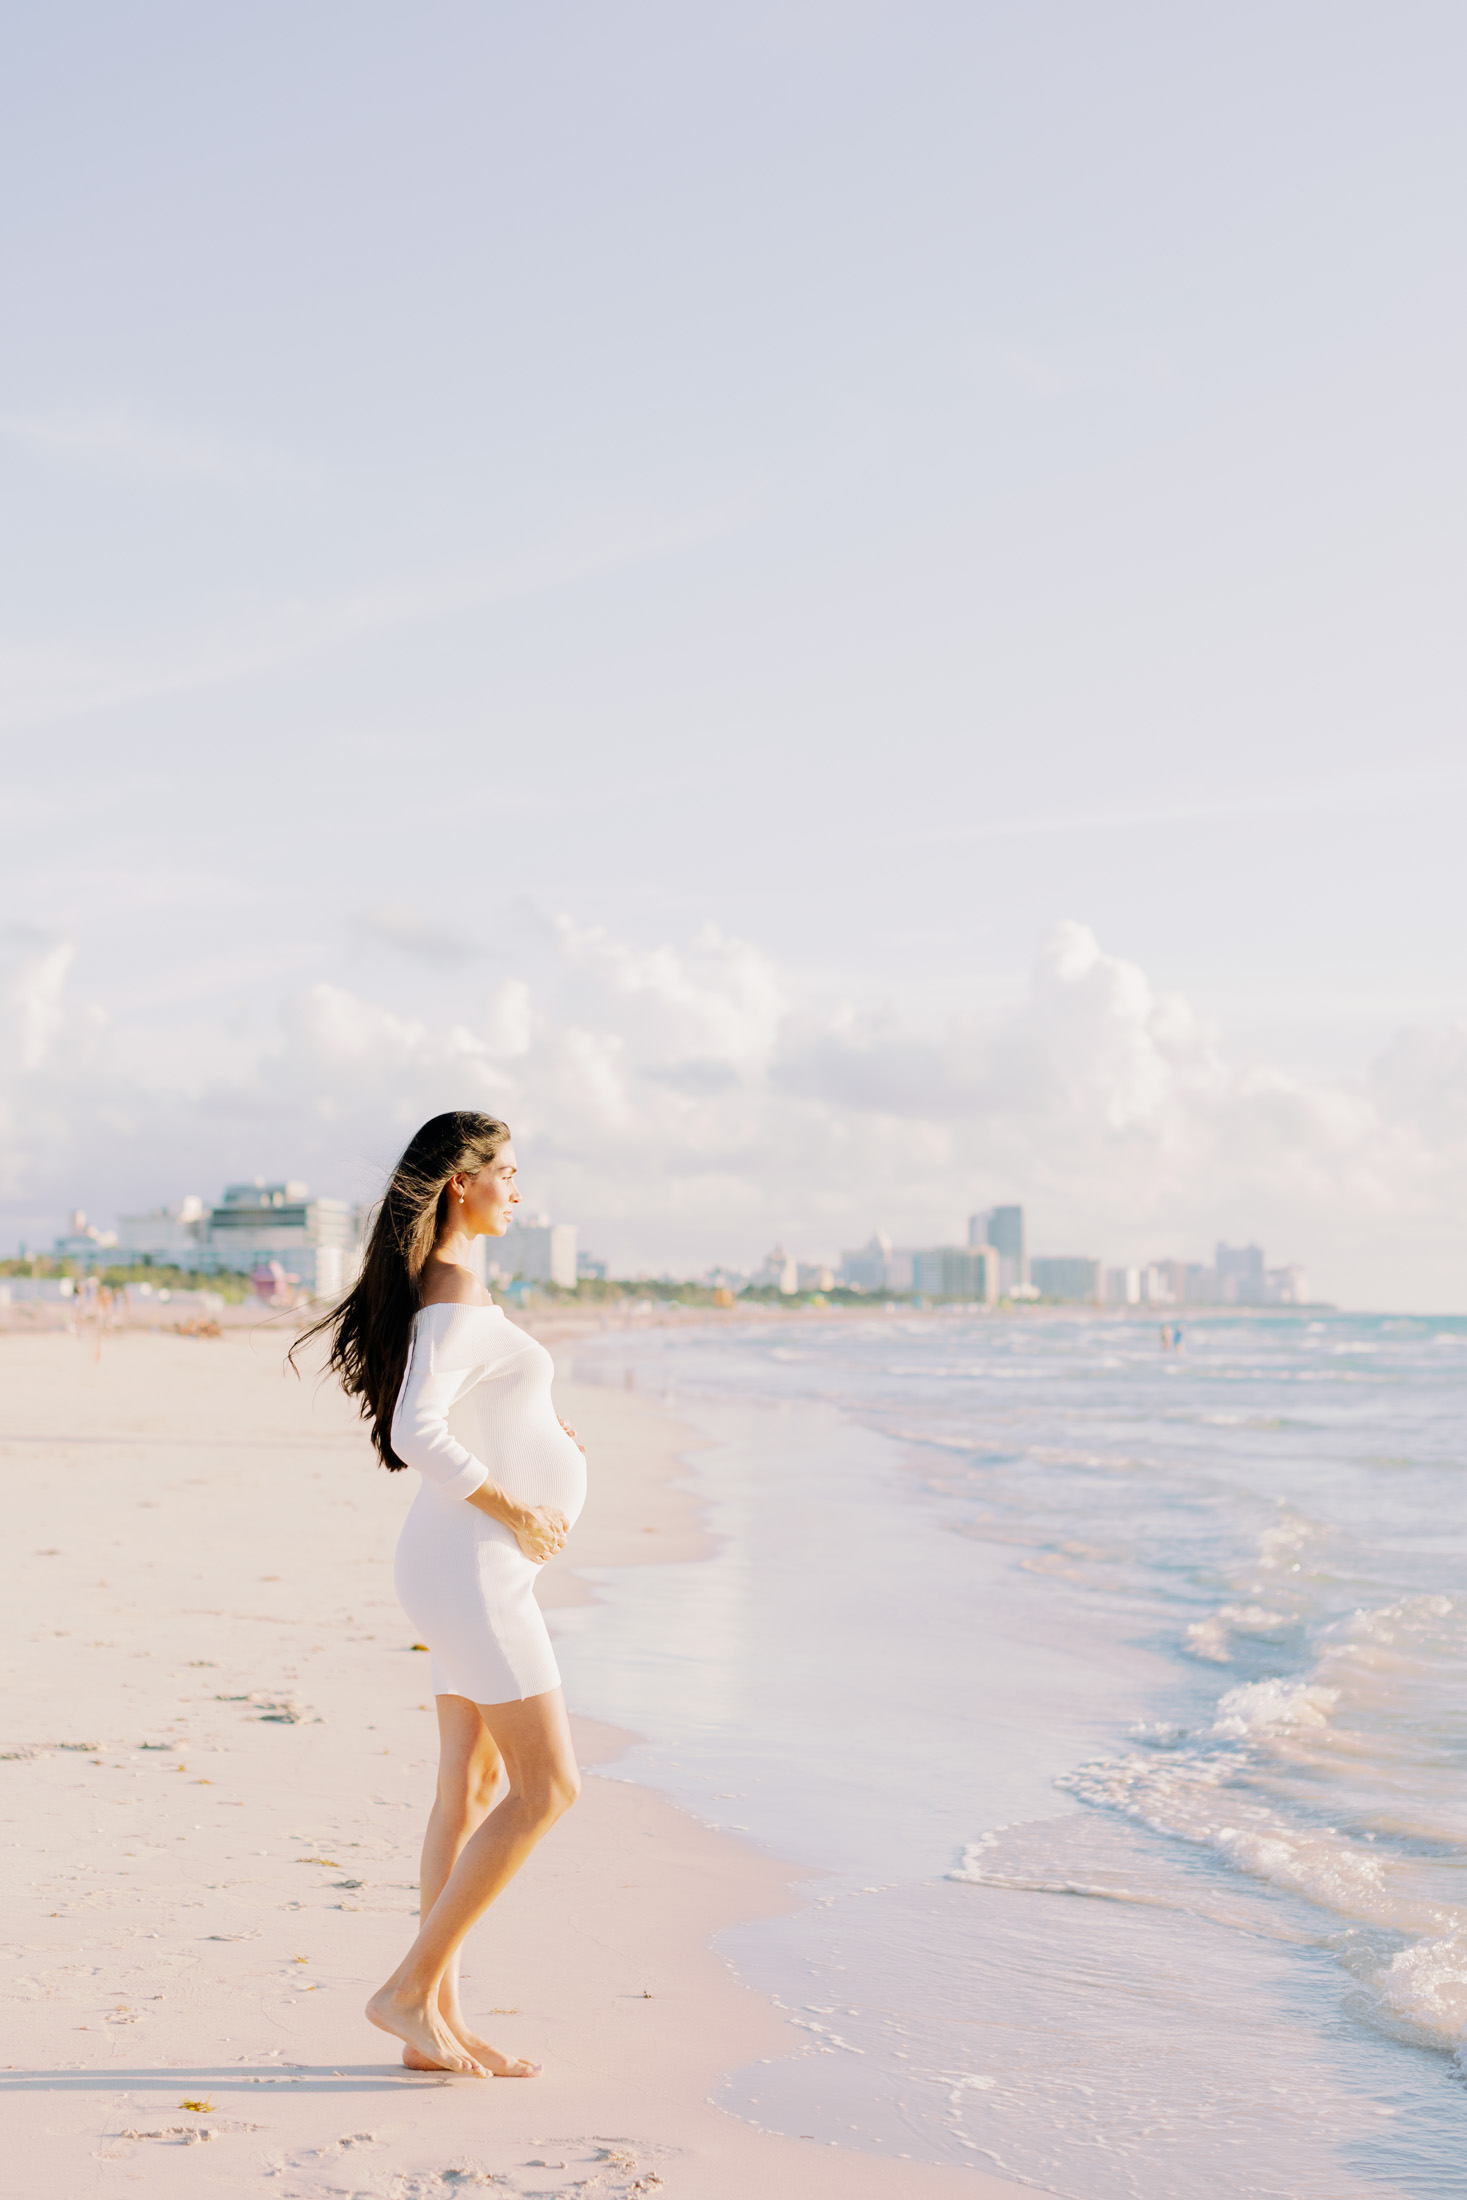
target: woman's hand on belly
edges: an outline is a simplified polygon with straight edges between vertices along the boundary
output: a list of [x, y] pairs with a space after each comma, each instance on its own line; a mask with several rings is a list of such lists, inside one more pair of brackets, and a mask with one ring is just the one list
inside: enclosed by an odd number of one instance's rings
[[522, 1508], [520, 1521], [510, 1524], [521, 1551], [535, 1563], [543, 1563], [563, 1548], [570, 1526], [565, 1515], [552, 1507]]
[[586, 1456], [585, 1447], [580, 1445], [575, 1430], [562, 1417], [557, 1416], [560, 1426], [571, 1440], [576, 1443], [577, 1449], [581, 1451], [583, 1457]]
[[523, 1554], [537, 1564], [544, 1563], [563, 1547], [570, 1526], [566, 1515], [554, 1507], [530, 1507], [517, 1502], [491, 1482], [485, 1482], [464, 1501], [509, 1528]]

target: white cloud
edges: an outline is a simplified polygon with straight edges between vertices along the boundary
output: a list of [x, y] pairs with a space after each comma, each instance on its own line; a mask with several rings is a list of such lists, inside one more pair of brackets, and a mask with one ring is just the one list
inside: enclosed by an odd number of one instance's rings
[[1467, 1306], [1467, 1029], [1411, 1029], [1359, 1079], [1327, 1081], [1230, 1058], [1221, 1036], [1074, 922], [1058, 925], [1043, 943], [1019, 1007], [924, 1038], [887, 1017], [817, 1011], [766, 954], [708, 928], [687, 946], [647, 948], [521, 908], [490, 927], [493, 985], [455, 971], [453, 1018], [401, 1014], [355, 990], [318, 982], [282, 1002], [274, 1027], [251, 1046], [201, 1027], [187, 1086], [172, 1067], [180, 1057], [68, 1000], [63, 943], [12, 936], [0, 996], [0, 1106], [11, 1212], [150, 1202], [233, 1173], [289, 1169], [331, 1189], [363, 1191], [420, 1118], [450, 1105], [481, 1106], [512, 1122], [533, 1202], [579, 1220], [614, 1258], [693, 1262], [758, 1253], [776, 1234], [803, 1250], [835, 1250], [881, 1224], [911, 1242], [951, 1237], [971, 1207], [1000, 1197], [1025, 1200], [1037, 1249], [1125, 1259], [1209, 1254], [1214, 1237], [1260, 1236], [1273, 1260], [1302, 1260], [1318, 1288], [1349, 1303]]

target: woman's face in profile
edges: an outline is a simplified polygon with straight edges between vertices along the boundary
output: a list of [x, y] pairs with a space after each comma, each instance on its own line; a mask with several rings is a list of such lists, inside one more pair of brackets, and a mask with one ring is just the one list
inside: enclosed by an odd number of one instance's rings
[[472, 1234], [499, 1237], [506, 1233], [515, 1207], [521, 1202], [517, 1186], [517, 1163], [512, 1145], [507, 1143], [482, 1170], [465, 1182], [462, 1216]]

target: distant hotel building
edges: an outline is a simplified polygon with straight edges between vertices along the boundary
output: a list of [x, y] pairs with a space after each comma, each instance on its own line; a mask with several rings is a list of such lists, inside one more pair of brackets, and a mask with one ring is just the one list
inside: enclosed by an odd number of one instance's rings
[[201, 1198], [190, 1193], [176, 1209], [160, 1208], [141, 1216], [119, 1217], [117, 1240], [120, 1251], [156, 1264], [190, 1268], [198, 1265], [197, 1257], [208, 1221]]
[[911, 1255], [911, 1288], [922, 1295], [995, 1305], [1000, 1295], [1002, 1260], [997, 1250], [988, 1244], [965, 1247], [946, 1246], [917, 1251]]
[[1215, 1267], [1221, 1303], [1255, 1305], [1266, 1303], [1266, 1269], [1264, 1251], [1255, 1244], [1236, 1249], [1220, 1243], [1216, 1246]]
[[916, 1256], [910, 1250], [894, 1249], [886, 1233], [877, 1232], [864, 1248], [843, 1251], [835, 1280], [844, 1288], [861, 1292], [903, 1294], [913, 1291], [913, 1269]]
[[1105, 1270], [1104, 1293], [1106, 1303], [1112, 1305], [1170, 1306], [1179, 1302], [1171, 1270], [1180, 1265], [1173, 1263], [1150, 1264]]
[[1240, 1248], [1218, 1243], [1213, 1266], [1169, 1260], [1141, 1272], [1142, 1277], [1155, 1276], [1164, 1287], [1159, 1294], [1142, 1289], [1141, 1302], [1220, 1306], [1275, 1306], [1302, 1305], [1309, 1302], [1308, 1284], [1302, 1269], [1295, 1266], [1268, 1267], [1263, 1249], [1253, 1244]]
[[877, 1232], [864, 1248], [843, 1252], [837, 1281], [845, 1288], [863, 1292], [902, 1295], [915, 1292], [923, 1296], [995, 1303], [1000, 1293], [1001, 1261], [998, 1251], [987, 1245], [943, 1246], [911, 1250], [893, 1248], [885, 1234]]
[[893, 1255], [891, 1239], [878, 1231], [864, 1248], [843, 1252], [839, 1271], [841, 1284], [848, 1289], [859, 1291], [880, 1292], [892, 1289], [888, 1273]]
[[529, 1283], [549, 1283], [573, 1291], [578, 1283], [577, 1226], [570, 1224], [553, 1225], [544, 1214], [513, 1223], [500, 1244], [504, 1250], [492, 1258], [496, 1273]]
[[258, 1178], [251, 1183], [227, 1186], [221, 1204], [210, 1211], [206, 1240], [214, 1269], [250, 1273], [275, 1261], [315, 1297], [336, 1299], [355, 1275], [357, 1260], [353, 1212], [345, 1202], [328, 1199], [309, 1200], [304, 1182], [267, 1183]]
[[1016, 1205], [995, 1207], [969, 1217], [969, 1248], [992, 1247], [999, 1259], [999, 1295], [1010, 1296], [1024, 1291], [1031, 1281], [1027, 1256], [1023, 1207]]
[[782, 1295], [795, 1295], [800, 1289], [798, 1262], [786, 1253], [782, 1244], [776, 1244], [750, 1279], [753, 1288], [775, 1289]]
[[908, 1250], [893, 1247], [887, 1235], [877, 1231], [865, 1247], [843, 1252], [837, 1279], [844, 1288], [868, 1293], [917, 1294], [927, 1297], [995, 1305], [1001, 1297], [1028, 1294], [1022, 1208], [1009, 1206], [970, 1217], [967, 1246], [947, 1245]]
[[1098, 1259], [1076, 1256], [1035, 1256], [1029, 1264], [1031, 1282], [1042, 1298], [1064, 1302], [1095, 1304], [1102, 1302], [1104, 1289], [1102, 1262]]
[[271, 1184], [259, 1178], [225, 1187], [221, 1202], [207, 1212], [196, 1196], [187, 1197], [178, 1208], [119, 1218], [116, 1258], [215, 1274], [222, 1272], [249, 1274], [275, 1263], [314, 1297], [336, 1299], [354, 1278], [359, 1262], [358, 1217], [346, 1202], [324, 1198], [310, 1199], [306, 1183], [289, 1180]]

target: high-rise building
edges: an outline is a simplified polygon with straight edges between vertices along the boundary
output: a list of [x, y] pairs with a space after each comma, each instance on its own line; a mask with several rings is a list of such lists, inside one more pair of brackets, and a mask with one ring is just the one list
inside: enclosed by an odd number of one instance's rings
[[1173, 1264], [1157, 1264], [1109, 1269], [1105, 1270], [1105, 1289], [1106, 1303], [1114, 1305], [1172, 1305], [1176, 1297], [1166, 1269]]
[[910, 1278], [905, 1286], [894, 1286], [887, 1275], [893, 1251], [890, 1239], [883, 1232], [876, 1232], [866, 1246], [858, 1250], [848, 1250], [841, 1253], [840, 1282], [852, 1290], [878, 1292], [893, 1288], [910, 1288]]
[[1253, 1243], [1239, 1249], [1218, 1242], [1215, 1263], [1219, 1300], [1225, 1304], [1258, 1305], [1265, 1303], [1266, 1287], [1265, 1255], [1262, 1249]]
[[341, 1200], [309, 1197], [307, 1184], [296, 1179], [271, 1182], [260, 1178], [227, 1186], [219, 1203], [207, 1210], [198, 1196], [190, 1194], [177, 1205], [119, 1218], [114, 1259], [187, 1269], [201, 1274], [242, 1273], [278, 1266], [282, 1276], [302, 1285], [313, 1297], [335, 1299], [354, 1280], [360, 1260], [360, 1213]]
[[1098, 1259], [1074, 1256], [1036, 1256], [1029, 1264], [1031, 1282], [1043, 1298], [1057, 1301], [1092, 1304], [1099, 1303], [1104, 1295], [1102, 1264]]
[[325, 1198], [309, 1199], [307, 1184], [297, 1181], [269, 1182], [261, 1178], [226, 1186], [221, 1202], [210, 1211], [202, 1237], [198, 1267], [205, 1272], [250, 1272], [275, 1262], [315, 1297], [336, 1298], [353, 1279], [358, 1262], [356, 1218], [346, 1202]]
[[1193, 1304], [1200, 1303], [1198, 1294], [1202, 1275], [1212, 1273], [1198, 1265], [1168, 1258], [1155, 1263], [1151, 1272], [1158, 1280], [1157, 1303]]
[[573, 1291], [578, 1281], [577, 1226], [570, 1224], [553, 1225], [544, 1214], [515, 1220], [501, 1242], [503, 1253], [496, 1265], [526, 1283], [550, 1283]]
[[787, 1254], [782, 1244], [776, 1244], [749, 1280], [753, 1287], [763, 1289], [775, 1289], [782, 1295], [795, 1295], [801, 1287], [799, 1279], [799, 1265], [793, 1256]]
[[992, 1248], [943, 1246], [915, 1251], [911, 1254], [911, 1288], [926, 1296], [992, 1303], [997, 1299], [999, 1258]]
[[1029, 1264], [1027, 1258], [1023, 1207], [1018, 1205], [999, 1206], [974, 1214], [969, 1221], [969, 1247], [973, 1248], [985, 1244], [994, 1248], [1000, 1259], [1000, 1290], [1005, 1296], [1030, 1284]]
[[155, 1265], [169, 1265], [187, 1269], [197, 1267], [209, 1223], [201, 1198], [190, 1193], [174, 1208], [162, 1207], [145, 1214], [118, 1217], [118, 1249], [129, 1256], [145, 1258]]

